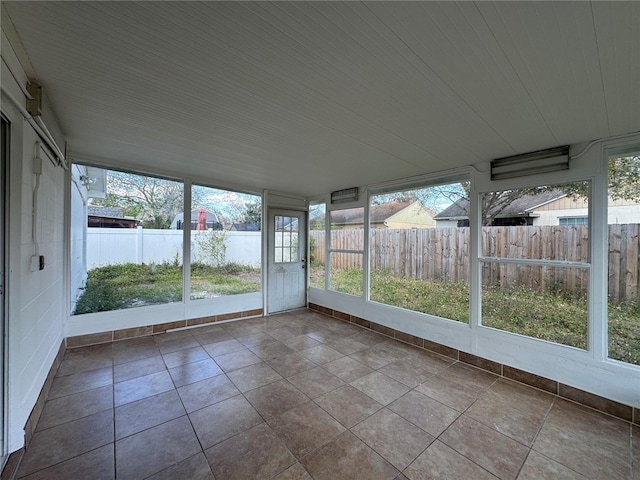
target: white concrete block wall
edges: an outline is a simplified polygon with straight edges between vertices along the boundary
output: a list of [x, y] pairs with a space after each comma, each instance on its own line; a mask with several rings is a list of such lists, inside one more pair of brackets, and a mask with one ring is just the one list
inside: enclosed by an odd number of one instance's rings
[[63, 322], [66, 315], [65, 297], [64, 234], [65, 170], [55, 165], [42, 153], [42, 171], [38, 193], [37, 224], [37, 238], [39, 245], [39, 254], [45, 257], [45, 270], [31, 271], [31, 257], [35, 254], [32, 236], [32, 202], [35, 179], [33, 172], [34, 145], [39, 139], [30, 125], [18, 116], [13, 116], [11, 124], [12, 140], [21, 136], [21, 143], [13, 142], [10, 158], [9, 226], [10, 230], [9, 253], [10, 260], [8, 294], [9, 311], [8, 404], [9, 415], [8, 424], [8, 448], [10, 452], [22, 447], [24, 439], [24, 425], [37, 399], [63, 338]]

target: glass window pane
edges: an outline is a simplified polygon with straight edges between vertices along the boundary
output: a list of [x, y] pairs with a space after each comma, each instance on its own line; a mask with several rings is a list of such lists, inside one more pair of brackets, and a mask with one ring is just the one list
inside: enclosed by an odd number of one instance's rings
[[321, 204], [311, 205], [309, 210], [310, 238], [310, 256], [309, 260], [310, 276], [310, 287], [325, 289], [325, 224], [326, 206], [323, 202]]
[[639, 259], [640, 239], [640, 153], [609, 159], [608, 166], [608, 248], [608, 337], [609, 357], [640, 366], [640, 290], [638, 286], [640, 279], [640, 264]]
[[197, 300], [260, 291], [261, 287], [260, 267], [261, 263], [261, 198], [257, 196], [197, 185], [192, 185], [191, 226], [191, 300]]
[[[160, 178], [75, 164], [72, 168], [73, 184], [71, 203], [72, 254], [71, 265], [72, 286], [71, 299], [73, 315], [182, 301], [182, 234], [176, 227], [183, 204], [183, 183]], [[80, 288], [84, 280], [85, 288]]]
[[362, 266], [363, 254], [359, 253], [342, 253], [332, 252], [330, 255], [331, 262], [330, 279], [330, 289], [335, 291], [357, 296], [363, 296], [363, 270]]
[[330, 212], [331, 230], [331, 244], [330, 246], [332, 250], [364, 250], [364, 207], [336, 210]]
[[300, 261], [298, 250], [298, 219], [294, 217], [276, 215], [275, 220], [276, 228], [279, 230], [275, 232], [275, 252], [274, 261], [277, 263], [294, 263]]
[[462, 178], [459, 182], [416, 189], [411, 189], [372, 196], [370, 208], [370, 297], [372, 301], [464, 322], [469, 322], [469, 228], [463, 223], [461, 227], [451, 213], [458, 205], [467, 202], [468, 181]]
[[578, 182], [563, 185], [549, 186], [486, 193], [482, 195], [482, 216], [483, 220], [482, 239], [482, 255], [489, 257], [535, 259], [584, 262], [588, 261], [589, 240], [588, 235], [588, 206], [589, 182]]
[[482, 262], [482, 325], [582, 349], [587, 349], [587, 313], [588, 269], [515, 264]]

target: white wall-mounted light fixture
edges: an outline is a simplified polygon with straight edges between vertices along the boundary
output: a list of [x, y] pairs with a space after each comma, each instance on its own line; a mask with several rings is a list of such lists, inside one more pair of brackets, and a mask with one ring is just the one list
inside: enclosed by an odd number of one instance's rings
[[555, 148], [537, 151], [525, 154], [502, 158], [491, 161], [491, 180], [498, 180], [569, 169], [569, 146], [562, 146]]
[[353, 187], [351, 188], [335, 191], [331, 193], [331, 204], [341, 203], [345, 203], [354, 201], [358, 200], [358, 187]]

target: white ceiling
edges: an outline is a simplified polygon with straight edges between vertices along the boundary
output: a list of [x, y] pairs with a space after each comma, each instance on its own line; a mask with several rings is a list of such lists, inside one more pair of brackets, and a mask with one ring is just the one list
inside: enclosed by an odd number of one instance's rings
[[310, 197], [333, 190], [422, 174], [559, 145], [576, 143], [640, 130], [640, 2], [315, 2], [311, 3], [179, 2], [46, 2], [4, 2], [3, 26], [14, 29], [28, 55], [27, 74], [42, 85], [73, 151], [80, 156], [96, 157], [253, 190], [271, 189]]

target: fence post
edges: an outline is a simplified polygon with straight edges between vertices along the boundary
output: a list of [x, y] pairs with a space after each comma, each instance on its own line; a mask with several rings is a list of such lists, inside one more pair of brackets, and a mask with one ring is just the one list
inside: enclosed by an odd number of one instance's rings
[[143, 227], [138, 225], [137, 229], [136, 242], [136, 263], [138, 264], [142, 264], [143, 262]]

